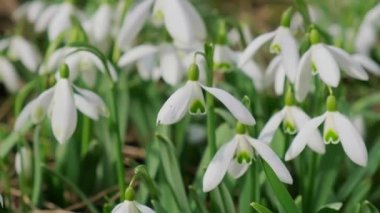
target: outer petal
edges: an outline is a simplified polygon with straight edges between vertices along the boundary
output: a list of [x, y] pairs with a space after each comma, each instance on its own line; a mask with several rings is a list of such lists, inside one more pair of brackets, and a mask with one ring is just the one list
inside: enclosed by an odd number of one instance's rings
[[265, 143], [255, 139], [248, 137], [247, 137], [249, 142], [254, 148], [263, 160], [267, 162], [272, 169], [282, 182], [289, 184], [293, 184], [293, 180], [288, 170], [280, 159], [272, 149]]
[[161, 74], [164, 80], [168, 83], [172, 85], [177, 85], [183, 76], [184, 72], [184, 68], [182, 64], [182, 62], [176, 52], [176, 51], [173, 46], [167, 45], [163, 45], [162, 47], [161, 45], [161, 50], [159, 55]]
[[126, 16], [125, 16], [123, 24], [118, 35], [117, 42], [120, 48], [120, 49], [125, 50], [130, 46], [132, 42], [136, 37], [143, 27], [145, 22], [149, 18], [150, 14], [150, 10], [152, 6], [153, 2], [153, 0], [145, 0], [130, 10]]
[[236, 179], [240, 177], [246, 172], [250, 165], [250, 164], [243, 163], [245, 164], [239, 164], [236, 160], [232, 160], [228, 168], [228, 174], [232, 176], [232, 177]]
[[338, 65], [333, 56], [322, 44], [317, 44], [312, 47], [311, 54], [312, 62], [315, 66], [317, 70], [322, 81], [324, 82], [328, 85], [332, 87], [337, 87], [339, 83], [340, 79], [340, 71]]
[[380, 66], [374, 61], [369, 57], [365, 55], [361, 54], [355, 54], [351, 56], [353, 57], [353, 59], [360, 64], [367, 70], [371, 73], [378, 76], [380, 75]]
[[202, 85], [202, 88], [213, 95], [214, 96], [226, 106], [226, 107], [238, 121], [244, 124], [249, 125], [253, 125], [255, 124], [255, 120], [249, 111], [244, 105], [231, 95], [225, 91], [220, 89], [211, 87], [207, 87]]
[[79, 94], [81, 96], [94, 107], [96, 108], [97, 112], [97, 114], [107, 117], [109, 113], [105, 104], [103, 100], [98, 95], [93, 92], [89, 90], [87, 90], [77, 87], [75, 87], [75, 89]]
[[31, 113], [31, 118], [33, 122], [34, 123], [38, 123], [42, 121], [46, 114], [46, 112], [47, 112], [54, 94], [54, 87], [53, 87], [49, 89], [40, 94], [36, 100], [36, 104]]
[[121, 67], [127, 66], [127, 65], [145, 57], [150, 56], [156, 53], [157, 53], [158, 49], [156, 46], [148, 44], [143, 44], [145, 45], [141, 45], [127, 51], [127, 52], [122, 55], [118, 62], [118, 65]]
[[336, 129], [338, 133], [341, 140], [341, 143], [345, 152], [350, 159], [357, 164], [361, 166], [366, 166], [368, 158], [366, 149], [365, 144], [362, 138], [357, 130], [352, 124], [345, 116], [338, 112], [335, 112], [333, 115], [334, 120], [336, 125]]
[[49, 24], [58, 11], [60, 6], [55, 4], [48, 6], [38, 18], [36, 21], [35, 26], [35, 31], [40, 33], [41, 32], [45, 31], [48, 27]]
[[23, 109], [17, 118], [14, 127], [14, 131], [20, 131], [30, 119], [30, 115], [32, 111], [36, 105], [36, 100], [33, 100], [27, 104]]
[[76, 108], [84, 114], [94, 120], [98, 120], [99, 116], [98, 112], [96, 108], [91, 102], [87, 100], [83, 97], [79, 95], [75, 94], [74, 95], [74, 99]]
[[301, 102], [306, 98], [306, 96], [311, 89], [312, 78], [311, 63], [311, 49], [309, 49], [301, 58], [297, 73], [295, 84], [295, 88], [296, 96], [297, 100]]
[[259, 36], [250, 43], [244, 51], [242, 55], [241, 55], [238, 63], [238, 67], [242, 67], [251, 57], [253, 57], [258, 50], [258, 49], [275, 36], [276, 31], [272, 31], [274, 32], [265, 33]]
[[53, 40], [58, 37], [61, 33], [68, 29], [71, 25], [70, 17], [74, 12], [74, 6], [68, 3], [63, 3], [56, 12], [57, 12], [52, 19], [48, 27], [48, 32], [49, 40]]
[[275, 85], [275, 91], [276, 95], [280, 96], [281, 95], [285, 92], [284, 91], [286, 72], [283, 66], [281, 64], [277, 69], [277, 71], [275, 75], [275, 82], [274, 87]]
[[205, 40], [207, 35], [206, 36], [207, 33], [205, 25], [201, 17], [192, 4], [188, 1], [183, 1], [184, 7], [185, 8], [190, 19], [192, 24], [193, 32], [194, 33], [197, 40], [201, 42]]
[[279, 66], [281, 66], [281, 57], [279, 56], [275, 56], [270, 62], [266, 70], [265, 71], [265, 82], [264, 82], [266, 87], [272, 85], [274, 81], [276, 74], [278, 70]]
[[255, 61], [251, 60], [250, 60], [241, 67], [241, 69], [248, 77], [252, 79], [253, 82], [256, 89], [256, 90], [261, 91], [264, 89], [265, 85], [263, 71], [261, 67]]
[[[279, 27], [277, 31], [278, 43], [278, 44], [281, 48], [281, 52], [280, 52], [282, 60], [282, 64], [286, 73], [287, 76], [292, 83], [294, 83], [296, 75], [297, 68], [299, 60], [298, 46], [296, 41], [289, 29], [290, 28], [283, 27]], [[273, 41], [272, 45], [276, 42], [276, 38]]]
[[135, 202], [133, 201], [124, 201], [116, 206], [112, 209], [111, 213], [139, 213], [139, 210], [135, 204]]
[[368, 55], [369, 54], [371, 49], [374, 45], [376, 42], [377, 38], [377, 34], [376, 30], [372, 24], [367, 22], [364, 22], [360, 27], [358, 33], [356, 37], [355, 44], [356, 50], [360, 53]]
[[60, 144], [64, 142], [71, 137], [74, 132], [76, 128], [77, 122], [77, 112], [75, 106], [72, 89], [70, 83], [67, 79], [60, 79], [57, 83], [55, 87], [54, 95], [53, 99], [52, 118], [51, 116], [52, 127], [53, 133]]
[[2, 57], [0, 57], [0, 77], [6, 88], [9, 92], [13, 93], [17, 91], [21, 86], [20, 80], [18, 75], [12, 64], [6, 59]]
[[327, 46], [328, 50], [329, 49], [341, 68], [350, 76], [357, 79], [362, 80], [368, 80], [368, 75], [362, 67], [352, 59], [348, 53], [341, 49], [333, 46]]
[[156, 63], [156, 57], [155, 59], [154, 55], [150, 55], [148, 56], [147, 56], [138, 60], [136, 64], [140, 77], [144, 80], [156, 80], [154, 77], [153, 73]]
[[157, 119], [157, 124], [160, 124], [169, 125], [177, 122], [184, 117], [187, 112], [189, 103], [191, 96], [191, 86], [188, 81], [184, 86], [180, 88], [174, 93], [168, 99], [161, 108], [158, 114]]
[[[321, 134], [316, 129], [316, 131], [312, 133], [312, 135], [307, 143], [308, 146], [314, 151], [320, 154], [324, 154], [325, 152], [325, 145], [322, 138]], [[292, 113], [294, 119], [298, 130], [300, 130], [305, 126], [308, 121], [310, 121], [310, 117], [301, 109], [299, 107], [293, 106], [290, 109]]]
[[266, 143], [271, 143], [271, 142], [276, 131], [279, 127], [284, 117], [284, 109], [274, 114], [269, 120], [266, 124], [261, 131], [259, 136], [258, 139]]
[[326, 113], [313, 119], [306, 123], [303, 128], [302, 128], [294, 139], [286, 153], [285, 158], [286, 162], [293, 159], [299, 155], [305, 147], [309, 140], [311, 139], [315, 140], [319, 140], [319, 138], [310, 138], [316, 135], [313, 133], [319, 129], [317, 129], [325, 119], [326, 117]]
[[217, 152], [214, 157], [211, 161], [204, 175], [203, 180], [203, 190], [204, 192], [208, 192], [214, 189], [222, 180], [226, 173], [234, 155], [236, 147], [237, 147], [237, 141], [234, 137], [231, 141], [227, 143], [220, 147], [220, 148]]
[[112, 24], [112, 9], [110, 5], [108, 4], [102, 4], [99, 8], [94, 15], [92, 22], [97, 24], [94, 28], [93, 26], [93, 38], [97, 41], [102, 41], [107, 38], [108, 35], [110, 35]]
[[9, 51], [17, 57], [25, 66], [27, 68], [31, 71], [34, 72], [36, 71], [38, 66], [41, 61], [41, 57], [39, 51], [38, 53], [37, 48], [30, 43], [28, 41], [21, 37], [16, 37], [14, 38], [13, 38], [11, 43], [10, 50]]
[[134, 202], [134, 203], [139, 211], [142, 213], [155, 213], [155, 211], [148, 207], [144, 205], [142, 205], [136, 202]]

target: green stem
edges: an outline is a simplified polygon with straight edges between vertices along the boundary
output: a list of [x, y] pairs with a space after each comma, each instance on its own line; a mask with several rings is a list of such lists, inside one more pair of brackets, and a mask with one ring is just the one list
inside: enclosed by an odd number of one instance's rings
[[313, 195], [315, 182], [316, 170], [318, 161], [317, 158], [318, 157], [317, 154], [313, 153], [311, 153], [311, 166], [309, 179], [309, 183], [307, 188], [308, 190], [307, 194], [308, 208], [309, 208], [307, 212], [314, 212], [314, 202]]
[[294, 3], [296, 8], [301, 14], [303, 18], [303, 22], [306, 30], [311, 23], [311, 20], [308, 8], [306, 3], [305, 0], [294, 0]]
[[[216, 148], [215, 125], [215, 118], [214, 103], [214, 99], [212, 95], [208, 93], [206, 94], [207, 116], [207, 131], [208, 143], [210, 147], [210, 151], [211, 155], [209, 156], [213, 156], [216, 151], [217, 147]], [[205, 43], [205, 55], [207, 67], [206, 76], [206, 86], [211, 87], [213, 86], [213, 60], [214, 48], [213, 44], [209, 43]]]
[[126, 182], [124, 176], [124, 170], [123, 155], [122, 151], [123, 143], [121, 136], [120, 129], [118, 123], [118, 117], [117, 98], [116, 100], [117, 94], [117, 88], [115, 84], [112, 89], [111, 95], [112, 113], [112, 123], [111, 127], [114, 134], [113, 138], [115, 138], [114, 144], [114, 148], [116, 159], [116, 166], [120, 196], [120, 197], [123, 202], [124, 198], [124, 191], [126, 188]]
[[84, 116], [83, 115], [82, 124], [82, 139], [81, 156], [83, 158], [85, 156], [88, 151], [90, 143], [90, 137], [91, 131], [90, 133], [91, 125], [91, 121], [88, 117]]
[[18, 143], [17, 148], [17, 150], [20, 156], [20, 162], [21, 170], [19, 176], [19, 181], [20, 191], [21, 197], [20, 195], [21, 201], [21, 208], [24, 213], [26, 210], [26, 206], [24, 202], [24, 198], [26, 189], [24, 171], [25, 171], [24, 166], [24, 161], [22, 152], [21, 147], [22, 147], [20, 143]]
[[32, 199], [32, 203], [35, 207], [39, 207], [38, 206], [40, 199], [41, 192], [42, 176], [41, 160], [40, 145], [40, 138], [39, 140], [40, 131], [41, 127], [38, 125], [35, 127], [33, 140], [34, 142], [33, 148], [34, 158], [34, 173], [33, 184]]
[[54, 170], [43, 164], [41, 164], [42, 168], [54, 175], [60, 179], [74, 190], [74, 191], [83, 201], [87, 206], [91, 213], [98, 213], [98, 211], [96, 208], [82, 191], [77, 187], [75, 183], [74, 183], [70, 180], [64, 176], [60, 173]]

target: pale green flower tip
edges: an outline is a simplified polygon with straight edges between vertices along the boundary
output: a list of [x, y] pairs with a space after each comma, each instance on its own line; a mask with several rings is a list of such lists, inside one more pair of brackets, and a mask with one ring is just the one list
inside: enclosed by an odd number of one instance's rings
[[239, 134], [245, 134], [246, 132], [246, 126], [243, 124], [239, 122], [237, 122], [235, 129], [236, 133]]
[[60, 68], [60, 77], [64, 79], [67, 79], [69, 76], [69, 68], [67, 64], [63, 64]]
[[311, 44], [317, 44], [321, 42], [320, 39], [320, 34], [317, 29], [313, 28], [312, 28], [310, 32], [309, 37]]
[[135, 197], [135, 193], [134, 189], [130, 186], [126, 189], [125, 194], [125, 200], [130, 201], [134, 201]]
[[290, 7], [282, 14], [281, 21], [281, 26], [289, 28], [290, 26], [291, 21], [293, 14], [293, 9], [294, 8]]
[[285, 100], [285, 104], [286, 106], [290, 106], [294, 105], [294, 98], [293, 93], [291, 89], [288, 89], [286, 93], [284, 98]]
[[188, 80], [193, 81], [198, 81], [199, 77], [199, 69], [197, 64], [193, 63], [194, 64], [191, 64], [188, 70]]
[[336, 111], [336, 100], [335, 96], [331, 95], [329, 95], [326, 101], [326, 105], [327, 111], [333, 112]]

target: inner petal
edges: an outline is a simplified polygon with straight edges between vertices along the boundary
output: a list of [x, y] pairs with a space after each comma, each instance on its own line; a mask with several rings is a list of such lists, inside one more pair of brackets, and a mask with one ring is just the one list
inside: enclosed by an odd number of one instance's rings
[[244, 136], [240, 136], [242, 137], [237, 137], [238, 143], [235, 153], [234, 158], [239, 164], [250, 164], [252, 160], [254, 157], [253, 153], [253, 149], [249, 143], [245, 138]]
[[323, 138], [325, 143], [328, 144], [332, 143], [333, 144], [337, 144], [341, 141], [340, 140], [337, 130], [336, 132], [335, 124], [331, 115], [327, 115], [324, 126], [324, 131]]

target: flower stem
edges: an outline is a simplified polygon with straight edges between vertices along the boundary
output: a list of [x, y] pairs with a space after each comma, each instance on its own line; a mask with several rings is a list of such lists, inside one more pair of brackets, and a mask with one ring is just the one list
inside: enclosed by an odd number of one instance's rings
[[305, 0], [294, 0], [294, 2], [296, 9], [300, 12], [301, 16], [302, 14], [303, 22], [306, 30], [311, 23], [311, 20], [307, 4], [306, 4]]
[[85, 116], [83, 116], [82, 122], [82, 142], [81, 153], [81, 157], [84, 157], [86, 154], [88, 150], [90, 142], [90, 136], [91, 122], [89, 118]]
[[39, 140], [40, 131], [41, 127], [38, 125], [35, 127], [33, 141], [34, 142], [33, 146], [34, 162], [34, 174], [33, 183], [32, 200], [32, 204], [36, 207], [38, 207], [39, 202], [41, 193], [42, 175], [41, 159], [40, 146], [40, 138]]
[[[214, 103], [214, 99], [212, 95], [208, 93], [206, 94], [207, 116], [207, 132], [208, 142], [210, 149], [211, 156], [213, 156], [216, 151], [217, 146], [216, 148], [215, 129], [215, 120]], [[211, 87], [213, 86], [213, 63], [214, 45], [211, 43], [206, 43], [204, 48], [206, 61], [206, 86]]]

